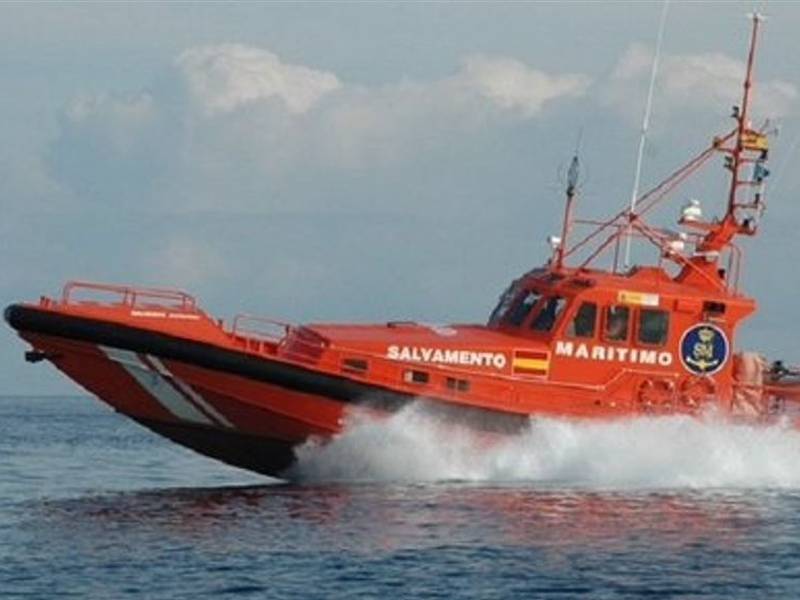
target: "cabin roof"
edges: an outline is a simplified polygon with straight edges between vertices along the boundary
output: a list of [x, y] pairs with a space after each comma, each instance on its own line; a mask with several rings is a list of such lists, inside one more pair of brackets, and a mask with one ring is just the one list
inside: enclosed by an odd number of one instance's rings
[[523, 277], [523, 285], [536, 287], [543, 290], [548, 288], [571, 295], [580, 295], [582, 290], [593, 289], [602, 289], [614, 292], [625, 291], [636, 293], [651, 293], [669, 297], [692, 298], [747, 305], [755, 305], [754, 300], [741, 294], [714, 288], [709, 285], [697, 285], [693, 283], [676, 281], [663, 268], [651, 266], [636, 266], [626, 273], [610, 273], [606, 271], [591, 269], [580, 269], [568, 270], [558, 273], [538, 269], [530, 272]]

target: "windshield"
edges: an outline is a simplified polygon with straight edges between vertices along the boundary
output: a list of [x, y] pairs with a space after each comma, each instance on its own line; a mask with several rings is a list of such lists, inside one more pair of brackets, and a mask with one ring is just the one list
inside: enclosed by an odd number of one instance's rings
[[507, 312], [502, 319], [503, 324], [519, 327], [525, 320], [534, 308], [541, 297], [539, 293], [533, 290], [526, 290], [519, 295], [517, 300]]
[[512, 304], [518, 292], [518, 288], [519, 280], [514, 280], [500, 296], [499, 301], [489, 317], [488, 324], [490, 326], [499, 324], [505, 314]]

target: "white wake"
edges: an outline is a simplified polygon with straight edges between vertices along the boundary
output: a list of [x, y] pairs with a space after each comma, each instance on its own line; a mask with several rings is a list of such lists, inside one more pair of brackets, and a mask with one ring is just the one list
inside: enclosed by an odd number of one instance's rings
[[607, 488], [726, 487], [755, 487], [800, 488], [800, 431], [778, 425], [767, 427], [731, 424], [709, 417], [701, 420], [688, 417], [641, 418], [612, 422], [577, 422], [549, 419], [533, 419], [529, 430], [514, 436], [489, 439], [484, 436], [443, 424], [427, 412], [424, 405], [414, 404], [388, 419], [351, 421], [345, 431], [327, 444], [309, 443], [299, 449], [299, 460], [292, 477], [307, 481], [369, 481], [428, 482], [432, 481], [527, 482]]

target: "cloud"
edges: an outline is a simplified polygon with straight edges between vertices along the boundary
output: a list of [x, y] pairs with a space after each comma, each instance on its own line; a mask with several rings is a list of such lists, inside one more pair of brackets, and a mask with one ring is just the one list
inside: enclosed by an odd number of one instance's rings
[[374, 87], [342, 83], [336, 75], [304, 66], [287, 65], [270, 51], [234, 44], [190, 48], [179, 56], [177, 64], [193, 101], [201, 107], [201, 120], [193, 122], [196, 127], [214, 127], [207, 121], [226, 115], [225, 127], [238, 132], [237, 139], [240, 148], [248, 146], [265, 160], [270, 169], [297, 160], [341, 168], [359, 168], [401, 160], [463, 132], [475, 131], [493, 118], [531, 119], [538, 115], [547, 103], [562, 97], [577, 97], [584, 93], [589, 79], [580, 75], [550, 75], [514, 59], [477, 56], [466, 59], [461, 69], [451, 76], [429, 82], [403, 81]]
[[376, 86], [344, 82], [334, 73], [303, 65], [289, 64], [268, 50], [234, 43], [190, 48], [180, 53], [160, 84], [151, 90], [130, 94], [104, 93], [78, 96], [62, 113], [60, 135], [51, 148], [50, 163], [57, 178], [81, 196], [142, 206], [166, 201], [178, 208], [226, 209], [278, 206], [281, 190], [322, 171], [327, 174], [383, 168], [415, 160], [426, 153], [463, 144], [465, 136], [474, 136], [497, 122], [510, 123], [533, 120], [557, 100], [581, 97], [590, 83], [585, 75], [548, 73], [508, 57], [469, 56], [453, 74], [431, 81], [404, 80]]
[[507, 58], [491, 58], [483, 56], [476, 56], [467, 60], [459, 77], [469, 86], [501, 108], [506, 110], [515, 111], [525, 118], [530, 118], [538, 114], [546, 103], [561, 97], [578, 97], [584, 95], [590, 80], [584, 75], [569, 74], [561, 76], [550, 75], [544, 72], [530, 68], [518, 60]]
[[302, 66], [283, 63], [276, 54], [263, 49], [236, 44], [223, 44], [189, 49], [179, 55], [176, 63], [185, 79], [189, 91], [193, 99], [198, 102], [207, 115], [229, 112], [251, 103], [279, 99], [290, 113], [299, 114], [307, 112], [325, 95], [341, 87], [341, 83], [334, 74]]
[[[192, 48], [181, 53], [176, 62], [192, 96], [202, 107], [207, 115], [223, 112], [229, 112], [248, 104], [278, 98], [291, 114], [303, 114], [314, 108], [325, 95], [346, 87], [342, 102], [358, 101], [373, 93], [376, 97], [396, 95], [396, 100], [441, 96], [441, 101], [450, 100], [461, 106], [462, 94], [476, 94], [495, 108], [514, 111], [524, 118], [531, 118], [540, 112], [544, 104], [559, 97], [580, 96], [585, 92], [588, 82], [586, 76], [570, 74], [559, 77], [534, 69], [515, 59], [502, 57], [474, 56], [466, 59], [460, 72], [445, 80], [414, 84], [407, 82], [373, 89], [356, 86], [344, 86], [335, 74], [299, 65], [286, 64], [276, 55], [268, 50], [236, 44], [223, 44]], [[411, 88], [419, 93], [409, 95]]]
[[[699, 53], [693, 54], [663, 55], [659, 68], [655, 100], [658, 110], [674, 111], [681, 110], [717, 110], [724, 109], [740, 101], [746, 64], [721, 53]], [[602, 85], [602, 98], [605, 104], [615, 106], [624, 113], [634, 115], [639, 118], [651, 71], [653, 56], [650, 49], [640, 44], [632, 44], [617, 64], [608, 82]], [[759, 81], [756, 76], [755, 92], [757, 114], [773, 118], [785, 117], [797, 110], [798, 90], [792, 83], [780, 80]]]

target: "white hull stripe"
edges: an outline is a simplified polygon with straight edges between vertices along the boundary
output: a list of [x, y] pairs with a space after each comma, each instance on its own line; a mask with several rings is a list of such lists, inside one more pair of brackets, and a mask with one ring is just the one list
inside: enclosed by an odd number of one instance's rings
[[172, 387], [172, 389], [214, 424], [219, 425], [212, 415], [207, 412], [204, 408], [196, 403], [186, 393], [181, 390], [176, 381], [171, 375], [167, 376], [162, 372], [153, 364], [151, 356], [141, 353], [137, 353], [138, 358], [153, 375], [158, 374], [164, 383]]
[[202, 408], [204, 412], [219, 423], [228, 428], [234, 429], [234, 425], [230, 422], [188, 384], [173, 375], [161, 361], [158, 357], [147, 355], [147, 360], [153, 364], [160, 374], [176, 385], [183, 394], [187, 396], [197, 405]]
[[113, 361], [118, 363], [149, 393], [169, 412], [180, 419], [191, 422], [206, 425], [214, 425], [214, 422], [181, 394], [159, 373], [150, 369], [134, 352], [108, 347], [100, 345], [100, 349]]

